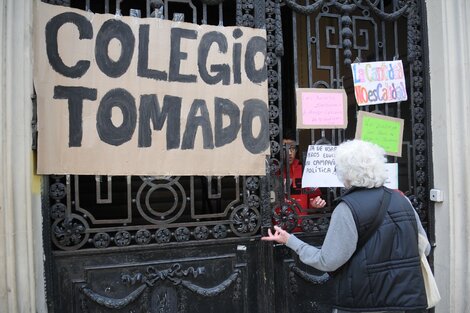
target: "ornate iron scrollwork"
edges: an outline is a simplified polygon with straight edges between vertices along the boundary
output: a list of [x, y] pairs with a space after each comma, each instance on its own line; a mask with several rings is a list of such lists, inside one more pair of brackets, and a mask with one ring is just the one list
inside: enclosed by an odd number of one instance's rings
[[226, 290], [233, 282], [237, 281], [237, 279], [240, 274], [240, 270], [236, 269], [228, 278], [218, 285], [211, 288], [204, 288], [185, 280], [181, 281], [182, 286], [183, 286], [195, 293], [202, 296], [207, 297], [213, 297], [218, 295]]
[[306, 6], [302, 5], [296, 3], [295, 0], [285, 0], [286, 5], [290, 7], [293, 11], [297, 13], [306, 15], [311, 14], [315, 12], [321, 8], [324, 4], [326, 0], [318, 0], [313, 3], [314, 4], [304, 5]]
[[[103, 195], [111, 201], [97, 201], [95, 195], [101, 193], [101, 177], [65, 175], [67, 176], [53, 176], [49, 188], [49, 196], [52, 203], [49, 207], [49, 215], [53, 223], [52, 233], [55, 234], [53, 242], [57, 248], [64, 250], [75, 250], [81, 248], [106, 248], [114, 246], [123, 247], [134, 245], [162, 244], [172, 242], [186, 242], [192, 240], [224, 239], [228, 236], [248, 236], [255, 235], [259, 225], [261, 204], [260, 195], [260, 178], [255, 176], [242, 178], [238, 177], [196, 177], [187, 178], [142, 176], [133, 178], [129, 176], [108, 178], [105, 182], [108, 188]], [[245, 200], [250, 222], [244, 225], [246, 216], [240, 210], [242, 179], [246, 190]], [[86, 179], [92, 180], [95, 188], [90, 198], [81, 199], [82, 191], [87, 189]], [[207, 188], [203, 194], [207, 198], [201, 200], [201, 193], [197, 193], [195, 181], [207, 182]], [[116, 218], [107, 218], [106, 212], [111, 212], [107, 208], [117, 207], [121, 207], [121, 213], [116, 214]], [[205, 201], [209, 208], [196, 207], [196, 201]], [[223, 180], [231, 183], [229, 193], [223, 189]], [[118, 195], [115, 189], [125, 191]], [[184, 226], [176, 221], [184, 221]], [[115, 192], [113, 198], [108, 195]], [[77, 239], [83, 239], [78, 244]], [[95, 230], [97, 224], [101, 226]], [[221, 197], [223, 191], [225, 198]]]
[[142, 285], [125, 297], [117, 299], [103, 296], [95, 292], [89, 288], [85, 285], [79, 290], [83, 293], [91, 300], [98, 304], [107, 308], [114, 309], [120, 309], [125, 307], [136, 300], [143, 293], [147, 287], [146, 285]]
[[87, 242], [89, 235], [86, 230], [89, 226], [87, 222], [84, 218], [80, 216], [75, 214], [71, 214], [70, 216], [60, 219], [58, 219], [53, 223], [52, 228], [53, 235], [52, 240], [56, 245], [64, 250], [72, 250], [77, 249], [82, 246]]
[[260, 214], [256, 208], [249, 207], [242, 205], [234, 209], [230, 217], [231, 223], [231, 228], [233, 232], [239, 236], [248, 236], [252, 235], [256, 233], [260, 226]]
[[212, 233], [215, 239], [219, 239], [224, 238], [227, 236], [227, 227], [224, 225], [215, 225], [213, 228]]
[[293, 263], [289, 264], [289, 279], [290, 291], [295, 294], [298, 290], [298, 286], [296, 277], [299, 277], [305, 281], [310, 284], [317, 285], [325, 284], [327, 282], [332, 278], [327, 272], [321, 275], [314, 275], [302, 270]]
[[273, 216], [274, 222], [282, 228], [289, 232], [293, 230], [297, 225], [299, 217], [297, 213], [296, 204], [293, 202], [283, 202], [280, 208], [274, 210]]
[[[427, 122], [425, 88], [425, 71], [423, 57], [422, 36], [422, 15], [423, 1], [415, 0], [380, 1], [374, 0], [318, 0], [314, 1], [284, 0], [286, 7], [295, 12], [294, 18], [297, 23], [293, 31], [294, 35], [302, 31], [298, 27], [305, 27], [304, 32], [307, 36], [304, 43], [294, 43], [294, 47], [305, 45], [306, 56], [294, 55], [294, 67], [304, 64], [310, 65], [306, 73], [297, 74], [296, 82], [311, 87], [338, 88], [346, 88], [344, 79], [349, 74], [341, 72], [349, 67], [341, 67], [340, 62], [348, 66], [355, 56], [357, 61], [376, 61], [394, 59], [402, 58], [409, 82], [410, 97], [407, 103], [410, 111], [403, 110], [403, 103], [387, 104], [382, 114], [410, 117], [411, 125], [409, 131], [405, 136], [411, 142], [404, 142], [409, 148], [407, 158], [409, 173], [408, 185], [409, 193], [416, 195], [415, 201], [419, 202], [420, 215], [426, 223], [428, 171]], [[304, 232], [318, 231], [320, 225], [324, 226], [329, 224], [309, 217], [302, 220], [301, 225]], [[281, 150], [277, 140], [272, 140], [271, 147], [272, 158], [269, 165], [275, 170], [278, 163], [276, 158]], [[347, 139], [347, 134], [339, 132], [332, 132], [333, 144]], [[270, 102], [274, 112], [271, 123], [276, 124], [277, 107], [274, 102]], [[302, 58], [299, 62], [295, 57]], [[316, 32], [310, 35], [312, 29]], [[305, 40], [298, 37], [297, 40]]]
[[127, 231], [119, 231], [115, 234], [114, 239], [114, 241], [116, 245], [116, 246], [120, 247], [127, 246], [130, 244], [131, 240], [131, 236], [129, 232]]
[[[205, 273], [205, 267], [189, 267], [184, 270], [178, 262], [169, 268], [164, 270], [157, 270], [154, 266], [149, 266], [144, 274], [140, 272], [132, 274], [121, 273], [121, 281], [128, 286], [133, 286], [140, 283], [141, 285], [124, 297], [120, 298], [114, 298], [103, 295], [94, 291], [86, 283], [80, 287], [80, 291], [95, 303], [101, 306], [112, 309], [121, 309], [136, 301], [147, 289], [157, 287], [157, 283], [167, 281], [171, 282], [175, 286], [181, 286], [198, 295], [205, 297], [213, 297], [218, 295], [225, 291], [235, 282], [236, 284], [234, 294], [234, 298], [239, 298], [241, 279], [240, 280], [241, 269], [234, 269], [230, 275], [218, 285], [208, 288], [200, 286], [182, 278], [190, 277], [197, 278]], [[164, 296], [157, 295], [160, 305]]]
[[[186, 207], [186, 202], [187, 198], [185, 189], [180, 182], [178, 177], [142, 177], [143, 182], [138, 191], [136, 197], [136, 205], [139, 212], [145, 219], [154, 224], [165, 224], [176, 220], [182, 215]], [[154, 194], [156, 194], [160, 191], [170, 193], [173, 197], [173, 204], [168, 208], [160, 208], [152, 206], [148, 199]]]
[[170, 242], [171, 238], [171, 232], [167, 228], [163, 228], [157, 230], [155, 235], [157, 243], [165, 243]]
[[135, 235], [135, 239], [138, 244], [144, 245], [150, 243], [152, 236], [149, 230], [144, 229], [140, 229], [142, 230], [137, 231]]
[[92, 240], [93, 240], [93, 243], [96, 248], [104, 248], [108, 247], [111, 241], [111, 237], [107, 233], [99, 232], [100, 233], [96, 233]]
[[306, 281], [312, 284], [323, 284], [330, 280], [331, 276], [327, 273], [325, 273], [319, 276], [317, 275], [313, 275], [302, 270], [294, 264], [290, 264], [290, 270], [298, 276], [305, 280]]
[[190, 232], [188, 228], [184, 227], [180, 227], [175, 230], [175, 237], [178, 242], [187, 241], [190, 239]]
[[193, 234], [195, 239], [200, 240], [204, 240], [208, 238], [209, 236], [210, 231], [209, 230], [206, 226], [198, 226], [194, 229], [194, 233]]
[[[351, 13], [358, 8], [369, 9], [381, 19], [385, 21], [394, 21], [403, 16], [411, 12], [411, 1], [404, 2], [400, 8], [390, 13], [384, 11], [378, 7], [379, 0], [373, 3], [369, 0], [364, 0], [364, 2], [356, 0], [348, 1], [341, 1], [335, 0], [331, 1], [317, 0], [313, 4], [305, 5], [300, 5], [294, 0], [285, 0], [287, 6], [289, 6], [294, 12], [305, 15], [309, 15], [314, 13], [322, 8], [326, 11], [329, 6], [335, 6], [342, 14], [341, 19], [342, 29], [341, 31], [344, 60], [344, 64], [349, 65], [353, 61], [351, 60], [352, 54], [351, 49], [353, 45], [351, 41], [353, 34], [351, 27], [352, 23], [351, 17]], [[413, 52], [414, 46], [409, 48], [409, 54]]]
[[364, 0], [367, 5], [371, 10], [374, 13], [382, 19], [386, 21], [394, 21], [405, 14], [410, 6], [411, 2], [412, 1], [408, 1], [404, 2], [402, 7], [392, 13], [387, 13], [381, 10], [369, 0]]

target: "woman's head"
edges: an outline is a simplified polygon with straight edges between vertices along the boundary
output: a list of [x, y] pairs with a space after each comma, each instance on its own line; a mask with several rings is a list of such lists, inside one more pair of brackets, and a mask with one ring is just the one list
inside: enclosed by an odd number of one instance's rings
[[382, 186], [387, 178], [385, 163], [386, 163], [385, 152], [382, 148], [375, 144], [360, 140], [351, 140], [343, 143], [339, 145], [336, 151], [336, 172], [339, 179], [345, 186], [347, 188], [354, 187], [363, 187], [370, 188]]

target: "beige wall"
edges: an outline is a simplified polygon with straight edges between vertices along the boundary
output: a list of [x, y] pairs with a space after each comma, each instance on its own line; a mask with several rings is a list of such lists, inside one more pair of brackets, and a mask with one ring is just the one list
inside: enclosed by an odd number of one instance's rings
[[470, 312], [469, 296], [470, 292], [470, 216], [469, 212], [470, 200], [469, 180], [470, 174], [470, 101], [470, 30], [470, 2], [466, 0], [427, 0], [428, 15], [431, 91], [434, 186], [444, 192], [444, 202], [436, 204], [436, 233], [435, 268], [436, 278], [443, 298], [435, 312], [448, 313], [457, 313]]
[[1, 0], [0, 6], [0, 151], [0, 312], [46, 312], [44, 297], [44, 282], [42, 266], [41, 214], [39, 184], [38, 178], [33, 175], [31, 141], [32, 54], [31, 43], [32, 0]]

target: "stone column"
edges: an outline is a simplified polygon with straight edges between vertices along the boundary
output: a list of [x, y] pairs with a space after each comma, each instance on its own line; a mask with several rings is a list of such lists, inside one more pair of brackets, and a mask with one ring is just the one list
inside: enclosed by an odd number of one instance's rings
[[34, 0], [2, 0], [0, 7], [0, 171], [0, 298], [0, 312], [18, 313], [31, 312], [46, 312], [44, 291], [43, 258], [41, 227], [42, 222], [40, 201], [39, 178], [34, 175], [31, 128], [32, 106], [31, 98], [33, 81], [32, 72], [32, 11]]
[[435, 204], [436, 227], [435, 274], [443, 300], [437, 307], [436, 312], [454, 313], [469, 312], [470, 308], [468, 297], [470, 290], [470, 140], [470, 30], [470, 5], [468, 0], [443, 1], [439, 0], [427, 0], [428, 17], [431, 94], [431, 106], [433, 154], [434, 188], [442, 190], [444, 194], [444, 202]]

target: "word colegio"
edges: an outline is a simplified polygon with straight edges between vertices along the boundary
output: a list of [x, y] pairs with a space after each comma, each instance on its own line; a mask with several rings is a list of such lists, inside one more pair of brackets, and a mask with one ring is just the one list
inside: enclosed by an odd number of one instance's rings
[[[179, 27], [170, 27], [170, 43], [156, 42], [163, 49], [156, 52], [164, 51], [169, 47], [168, 67], [159, 69], [149, 67], [149, 41], [151, 37], [149, 24], [139, 24], [138, 35], [135, 34], [129, 25], [118, 19], [109, 19], [102, 24], [96, 34], [93, 60], [102, 72], [109, 77], [116, 78], [121, 76], [128, 71], [135, 53], [137, 53], [137, 76], [162, 81], [189, 83], [197, 83], [199, 77], [205, 84], [212, 85], [220, 83], [225, 85], [242, 83], [242, 70], [251, 82], [258, 84], [267, 79], [266, 54], [266, 39], [259, 36], [250, 37], [243, 48], [242, 42], [236, 42], [237, 39], [243, 39], [243, 31], [239, 28], [234, 28], [232, 32], [231, 63], [208, 64], [211, 48], [215, 45], [220, 55], [225, 55], [228, 51], [229, 41], [225, 33], [217, 31], [204, 32], [200, 37], [198, 30]], [[48, 61], [54, 70], [65, 77], [72, 78], [80, 78], [87, 72], [92, 62], [88, 59], [80, 59], [72, 66], [66, 65], [59, 52], [58, 36], [60, 29], [69, 22], [77, 28], [79, 35], [76, 45], [85, 40], [92, 40], [94, 36], [93, 24], [84, 16], [73, 12], [67, 12], [55, 16], [47, 22], [45, 31]], [[197, 53], [197, 65], [198, 73], [181, 73], [182, 62], [187, 59], [189, 53]], [[120, 54], [117, 59], [109, 55], [109, 46], [114, 39], [118, 41], [121, 47]], [[191, 46], [199, 39], [197, 49], [184, 50], [184, 47]], [[256, 59], [260, 53], [263, 61], [258, 63]], [[138, 45], [136, 45], [136, 35], [138, 37]], [[245, 60], [242, 65], [242, 53]]]
[[[243, 30], [238, 28], [222, 31], [205, 28], [192, 28], [179, 23], [159, 29], [145, 23], [137, 25], [137, 31], [120, 19], [108, 19], [98, 27], [85, 16], [72, 12], [65, 12], [52, 17], [45, 25], [45, 38], [47, 61], [50, 67], [64, 79], [53, 85], [53, 98], [66, 100], [68, 105], [69, 147], [81, 147], [84, 134], [91, 131], [83, 128], [83, 106], [89, 102], [96, 108], [96, 132], [101, 142], [117, 147], [129, 142], [137, 131], [138, 148], [152, 147], [152, 131], [160, 131], [166, 135], [166, 149], [193, 150], [197, 137], [201, 139], [203, 149], [214, 149], [228, 145], [240, 137], [245, 149], [252, 154], [259, 154], [269, 148], [268, 106], [263, 97], [224, 95], [218, 86], [237, 85], [258, 90], [257, 95], [264, 91], [262, 85], [267, 79], [266, 50], [266, 38], [255, 35], [245, 35]], [[92, 53], [85, 55], [74, 53], [66, 58], [62, 56], [60, 47], [64, 44], [59, 35], [61, 28], [70, 23], [78, 32], [78, 37], [69, 39], [76, 45], [84, 42], [90, 46]], [[150, 92], [140, 92], [136, 84], [123, 89], [112, 80], [127, 74], [134, 63], [137, 67], [135, 71], [139, 83], [153, 82], [154, 89]], [[90, 87], [94, 81], [85, 75], [91, 69], [97, 69], [106, 76], [106, 84], [98, 84], [97, 88]], [[181, 85], [191, 84], [203, 91], [204, 99], [181, 89]], [[113, 109], [119, 109], [122, 114], [122, 123], [115, 126], [112, 116]], [[157, 66], [150, 66], [150, 59], [157, 57], [150, 52], [158, 54], [163, 61]], [[164, 91], [162, 85], [180, 86]], [[111, 46], [120, 47], [117, 55], [111, 51]], [[187, 60], [197, 60], [190, 67]], [[158, 82], [179, 83], [175, 84], [162, 84]], [[103, 95], [99, 100], [97, 94]], [[184, 117], [182, 112], [188, 112]], [[107, 86], [105, 90], [101, 86]]]

